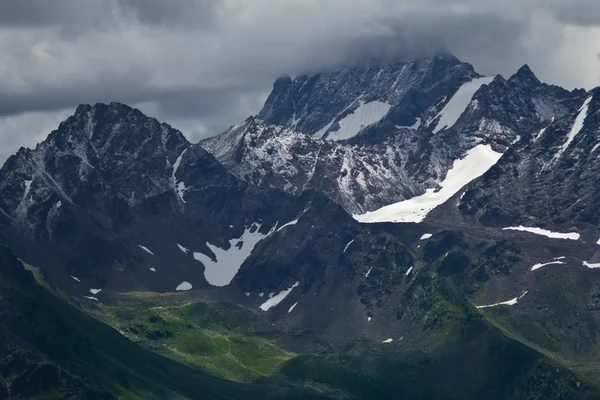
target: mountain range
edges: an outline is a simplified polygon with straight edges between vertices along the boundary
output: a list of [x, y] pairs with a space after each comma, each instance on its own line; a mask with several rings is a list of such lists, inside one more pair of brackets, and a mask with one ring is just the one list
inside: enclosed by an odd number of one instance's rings
[[[596, 206], [600, 200], [600, 90], [569, 90], [542, 83], [526, 65], [509, 78], [479, 75], [472, 66], [446, 53], [408, 61], [371, 62], [326, 72], [278, 79], [261, 112], [213, 137], [192, 145], [181, 132], [122, 103], [82, 105], [35, 149], [20, 149], [0, 169], [0, 232], [3, 241], [0, 295], [0, 309], [10, 323], [0, 329], [0, 353], [5, 361], [0, 374], [0, 392], [11, 398], [214, 398], [499, 399], [600, 399], [600, 372], [596, 362], [600, 353], [600, 213]], [[119, 358], [134, 353], [134, 362]], [[61, 355], [71, 341], [74, 350]]]

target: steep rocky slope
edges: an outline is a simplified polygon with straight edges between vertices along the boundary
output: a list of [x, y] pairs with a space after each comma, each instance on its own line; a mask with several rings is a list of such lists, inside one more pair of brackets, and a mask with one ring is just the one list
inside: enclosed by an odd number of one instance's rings
[[596, 206], [599, 200], [598, 187], [599, 164], [598, 159], [600, 119], [600, 91], [594, 90], [582, 98], [576, 111], [554, 121], [516, 145], [506, 153], [505, 157], [466, 193], [459, 208], [462, 215], [474, 218], [485, 225], [496, 226], [528, 225], [568, 231], [574, 230], [599, 229], [600, 217]]
[[[412, 62], [343, 69], [335, 72], [298, 77], [294, 80], [283, 79], [276, 82], [271, 94], [259, 116], [199, 144], [217, 158], [234, 175], [256, 186], [277, 188], [296, 195], [310, 189], [322, 192], [353, 214], [361, 214], [424, 194], [429, 189], [437, 189], [454, 163], [478, 145], [488, 145], [497, 152], [503, 152], [522, 137], [531, 135], [553, 120], [576, 110], [586, 91], [569, 91], [540, 82], [526, 65], [507, 81], [500, 76], [483, 78], [474, 73], [472, 67], [449, 56], [438, 56]], [[375, 121], [373, 111], [361, 109], [373, 103], [390, 105]], [[337, 128], [344, 129], [344, 141], [340, 143]], [[323, 134], [315, 131], [324, 124], [329, 130]], [[392, 86], [389, 79], [397, 80]]]

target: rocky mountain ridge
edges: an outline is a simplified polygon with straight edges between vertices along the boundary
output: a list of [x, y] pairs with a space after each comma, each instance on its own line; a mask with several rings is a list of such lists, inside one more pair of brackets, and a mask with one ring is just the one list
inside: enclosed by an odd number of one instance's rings
[[[363, 214], [397, 202], [424, 194], [427, 189], [437, 189], [455, 161], [462, 158], [477, 145], [489, 145], [498, 152], [503, 152], [523, 137], [532, 135], [551, 121], [575, 111], [586, 93], [580, 90], [569, 92], [559, 87], [542, 84], [528, 67], [524, 66], [507, 81], [500, 76], [484, 78], [474, 73], [472, 67], [451, 57], [438, 56], [407, 64], [395, 64], [359, 69], [354, 68], [278, 81], [264, 107], [258, 116], [200, 143], [237, 177], [256, 186], [276, 188], [296, 195], [307, 189], [320, 191], [353, 214]], [[340, 142], [329, 134], [315, 132], [329, 118], [342, 122], [347, 119], [358, 119], [349, 125], [362, 127]], [[379, 103], [392, 102], [391, 109], [373, 119], [371, 113], [350, 106], [357, 87], [365, 92], [360, 97]], [[351, 107], [336, 117], [331, 115], [324, 117], [321, 111], [333, 103]], [[398, 113], [413, 109], [411, 116], [401, 120], [396, 118]], [[394, 77], [399, 80], [393, 85], [380, 83]], [[329, 132], [334, 135], [334, 125], [330, 124]], [[409, 78], [403, 79], [407, 71], [412, 71]]]
[[[569, 91], [541, 83], [526, 65], [510, 78], [481, 76], [453, 57], [439, 57], [343, 70], [278, 81], [262, 113], [216, 137], [191, 145], [180, 132], [120, 103], [82, 106], [34, 150], [22, 149], [0, 169], [0, 231], [18, 258], [41, 269], [50, 283], [59, 287], [87, 308], [113, 301], [120, 293], [141, 293], [142, 305], [161, 308], [167, 293], [187, 304], [199, 301], [235, 303], [283, 335], [277, 344], [297, 356], [283, 366], [275, 381], [345, 390], [335, 398], [367, 398], [374, 393], [387, 400], [409, 395], [439, 398], [456, 382], [464, 382], [457, 397], [472, 398], [593, 398], [598, 377], [594, 356], [600, 353], [598, 341], [600, 285], [595, 271], [600, 261], [596, 189], [599, 113], [598, 91]], [[412, 224], [359, 223], [351, 214], [363, 214], [408, 201], [425, 213]], [[173, 338], [169, 322], [149, 316], [150, 340]], [[190, 351], [201, 355], [208, 347], [191, 341]], [[488, 367], [472, 382], [473, 365]], [[491, 156], [493, 163], [482, 169], [482, 156]], [[127, 335], [142, 328], [128, 326]], [[194, 336], [195, 325], [184, 326]], [[269, 339], [274, 330], [259, 333]], [[19, 264], [6, 255], [6, 263]]]

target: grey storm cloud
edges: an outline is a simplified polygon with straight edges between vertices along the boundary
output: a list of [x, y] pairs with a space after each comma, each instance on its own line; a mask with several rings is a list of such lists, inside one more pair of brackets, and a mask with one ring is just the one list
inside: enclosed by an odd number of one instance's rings
[[480, 73], [510, 75], [527, 62], [542, 80], [572, 88], [597, 86], [600, 82], [600, 8], [595, 0], [183, 0], [2, 0], [0, 8], [0, 160], [16, 150], [17, 145], [33, 145], [47, 134], [58, 116], [67, 115], [77, 104], [118, 101], [138, 106], [143, 111], [180, 129], [193, 141], [211, 135], [258, 112], [274, 80], [282, 74], [294, 75], [325, 70], [372, 57], [415, 57], [447, 49], [464, 61], [471, 62]]

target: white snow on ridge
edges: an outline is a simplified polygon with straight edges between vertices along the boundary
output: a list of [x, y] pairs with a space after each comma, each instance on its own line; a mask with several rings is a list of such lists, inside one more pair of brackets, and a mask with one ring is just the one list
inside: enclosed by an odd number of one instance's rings
[[291, 306], [288, 311], [288, 314], [291, 313], [298, 304], [298, 302], [297, 302]]
[[568, 148], [582, 128], [587, 117], [588, 109], [593, 96], [589, 96], [586, 100], [582, 106], [579, 110], [579, 113], [573, 125], [571, 130], [567, 136], [567, 141], [563, 145], [554, 158], [555, 159], [559, 158], [562, 153]]
[[188, 282], [182, 282], [181, 284], [177, 286], [176, 291], [188, 291], [192, 289], [192, 284], [191, 284]]
[[33, 182], [33, 179], [29, 180], [26, 180], [24, 181], [25, 187], [24, 193], [22, 197], [24, 200], [27, 197], [31, 189], [31, 186]]
[[389, 104], [378, 101], [374, 101], [367, 103], [365, 103], [360, 99], [360, 105], [353, 113], [348, 115], [338, 122], [340, 129], [334, 132], [329, 132], [327, 139], [336, 141], [349, 139], [353, 137], [357, 134], [364, 128], [373, 124], [381, 120], [389, 111], [393, 107]]
[[141, 249], [147, 252], [152, 255], [156, 255], [146, 247], [141, 245], [138, 245]]
[[177, 159], [173, 166], [172, 179], [172, 184], [175, 191], [184, 204], [185, 203], [184, 194], [187, 189], [184, 182], [177, 182], [176, 175], [177, 170], [178, 170], [181, 163], [183, 157], [187, 151], [187, 147]]
[[432, 234], [426, 233], [421, 236], [420, 240], [425, 240], [429, 239], [434, 235]]
[[600, 263], [595, 263], [583, 262], [583, 265], [587, 267], [587, 268], [594, 269], [600, 268]]
[[445, 202], [466, 185], [486, 172], [499, 160], [502, 154], [496, 152], [488, 145], [478, 145], [467, 152], [463, 159], [455, 160], [453, 166], [448, 172], [444, 181], [440, 183], [441, 189], [437, 192], [433, 189], [429, 189], [422, 195], [397, 203], [386, 206], [377, 210], [360, 215], [352, 215], [359, 222], [367, 223], [388, 222], [422, 222], [429, 212]]
[[540, 228], [534, 227], [529, 227], [519, 226], [517, 227], [507, 227], [502, 230], [513, 230], [527, 232], [535, 234], [544, 236], [555, 239], [574, 240], [579, 240], [581, 234], [574, 232], [566, 233], [562, 233], [554, 232]]
[[278, 232], [285, 228], [289, 226], [296, 225], [299, 221], [299, 217], [298, 219], [291, 221], [283, 225], [277, 229], [277, 233]]
[[354, 241], [356, 239], [353, 239], [349, 242], [348, 242], [343, 251], [343, 253], [345, 253], [349, 247]]
[[534, 271], [545, 266], [559, 264], [566, 264], [565, 262], [559, 261], [552, 261], [552, 262], [536, 264], [531, 269], [531, 271]]
[[[299, 286], [299, 282], [296, 282], [293, 286], [288, 289], [283, 291], [276, 295], [270, 298], [264, 303], [259, 307], [263, 311], [267, 311], [271, 308], [276, 306], [277, 305], [287, 297], [295, 287]], [[291, 312], [291, 309], [288, 311]]]
[[203, 264], [205, 268], [204, 275], [209, 284], [221, 287], [230, 284], [243, 263], [250, 255], [255, 246], [262, 240], [273, 233], [275, 228], [266, 234], [259, 233], [260, 225], [254, 224], [246, 229], [240, 238], [235, 238], [230, 240], [230, 247], [226, 250], [222, 249], [207, 242], [206, 244], [215, 256], [215, 261], [205, 254], [198, 252], [193, 253], [194, 258]]
[[513, 299], [506, 301], [498, 303], [487, 305], [479, 306], [475, 307], [479, 309], [488, 308], [499, 306], [502, 305], [507, 305], [511, 306], [517, 304], [520, 299], [525, 296], [528, 292], [526, 290], [521, 296], [513, 298]]
[[458, 120], [470, 103], [475, 93], [484, 85], [491, 83], [495, 77], [489, 77], [477, 78], [462, 85], [437, 116], [433, 120], [439, 119], [438, 123], [433, 131], [434, 134], [439, 132], [444, 129], [451, 128]]
[[535, 142], [543, 135], [547, 128], [547, 127], [543, 128], [534, 136], [534, 142]]

